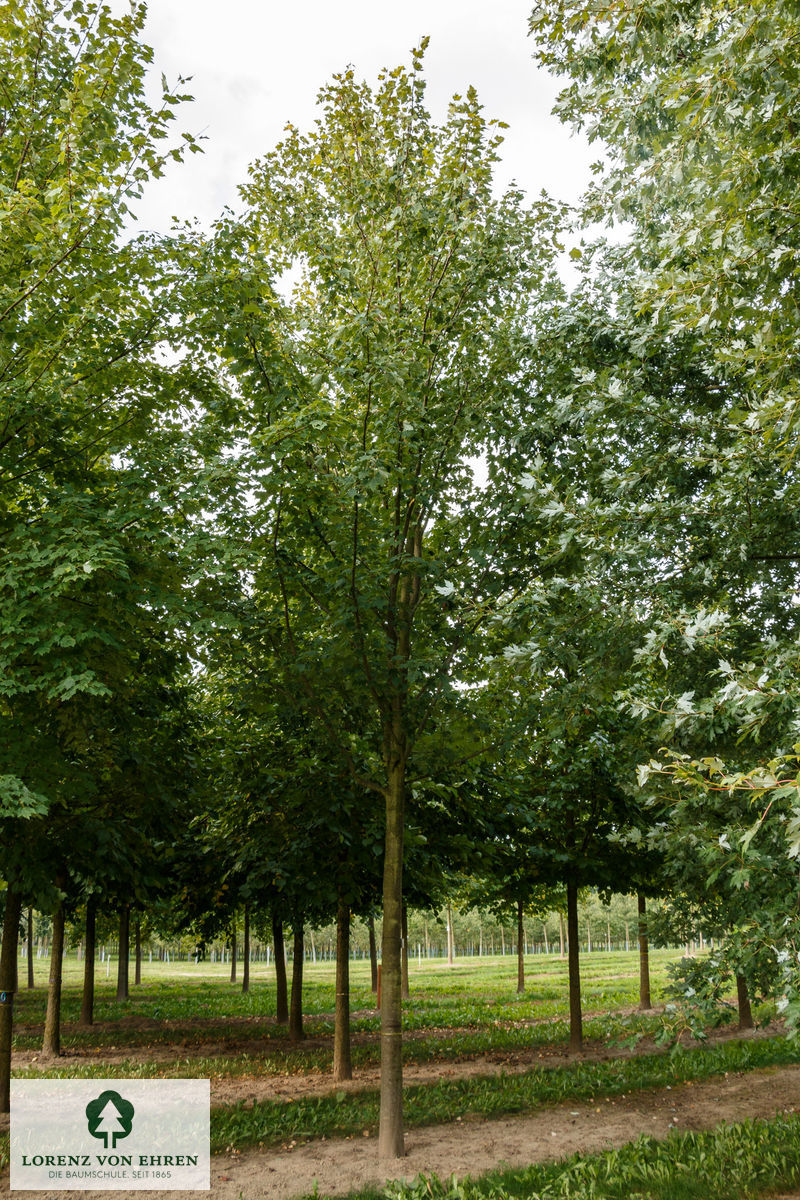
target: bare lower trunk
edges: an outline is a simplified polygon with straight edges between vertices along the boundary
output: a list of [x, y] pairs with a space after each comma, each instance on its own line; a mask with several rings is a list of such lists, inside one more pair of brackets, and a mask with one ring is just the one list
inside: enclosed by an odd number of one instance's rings
[[336, 1083], [352, 1079], [350, 1032], [349, 965], [350, 941], [350, 910], [348, 905], [340, 898], [337, 909], [336, 981], [333, 1080]]
[[242, 993], [249, 993], [250, 975], [250, 919], [249, 906], [245, 904], [244, 913], [243, 948], [242, 977]]
[[232, 983], [236, 982], [237, 976], [237, 935], [236, 926], [234, 921], [230, 942], [231, 950], [231, 963], [230, 980]]
[[649, 944], [646, 911], [646, 897], [640, 893], [637, 897], [638, 911], [638, 937], [640, 964], [640, 994], [639, 1009], [648, 1010], [652, 1007], [651, 1002], [649, 963]]
[[402, 927], [401, 931], [402, 943], [402, 954], [401, 958], [402, 974], [402, 990], [401, 988], [402, 999], [410, 999], [409, 974], [408, 951], [408, 936], [407, 907], [403, 903], [402, 912]]
[[129, 952], [130, 922], [130, 908], [129, 904], [124, 904], [120, 912], [119, 941], [119, 946], [116, 999], [123, 1001], [129, 999]]
[[273, 915], [272, 922], [274, 957], [276, 976], [276, 1021], [280, 1024], [287, 1024], [289, 1018], [287, 980], [285, 949], [282, 923], [279, 917]]
[[10, 1112], [10, 1083], [13, 1030], [13, 1008], [15, 973], [21, 906], [21, 896], [10, 886], [6, 892], [2, 940], [0, 952], [0, 1113]]
[[141, 921], [138, 916], [135, 923], [135, 986], [141, 985], [142, 981], [142, 959], [141, 936]]
[[741, 974], [736, 974], [738, 1008], [739, 1014], [739, 1030], [753, 1029], [754, 1024], [746, 979]]
[[27, 985], [28, 989], [34, 989], [34, 984], [33, 947], [34, 942], [33, 935], [33, 909], [29, 907], [27, 918]]
[[454, 961], [454, 941], [452, 917], [452, 910], [450, 902], [447, 903], [447, 942], [448, 964], [452, 965]]
[[368, 920], [369, 945], [371, 976], [371, 989], [373, 993], [377, 993], [378, 987], [378, 974], [377, 951], [374, 919], [371, 915]]
[[65, 918], [63, 904], [59, 904], [53, 915], [53, 923], [50, 956], [50, 968], [47, 1005], [41, 1057], [46, 1058], [60, 1056], [60, 1038], [61, 996]]
[[569, 987], [570, 1029], [569, 1048], [571, 1053], [578, 1053], [582, 1051], [582, 1019], [579, 948], [579, 936], [577, 894], [578, 890], [577, 883], [573, 878], [567, 882], [567, 940]]
[[401, 984], [402, 881], [406, 753], [398, 716], [388, 736], [385, 847], [384, 861], [381, 996], [381, 1053], [380, 1118], [378, 1152], [380, 1158], [399, 1158], [405, 1155], [403, 1123], [402, 1088], [402, 1007]]
[[517, 993], [524, 993], [525, 989], [524, 943], [524, 935], [523, 906], [522, 901], [518, 901], [517, 908], [517, 948], [518, 968]]
[[289, 1036], [291, 1041], [296, 1042], [304, 1039], [302, 1000], [304, 943], [304, 927], [301, 921], [293, 926], [293, 951], [291, 997], [289, 1015]]
[[559, 926], [560, 948], [560, 956], [563, 960], [565, 956], [565, 939], [564, 920], [563, 913], [559, 912]]
[[84, 981], [81, 1007], [80, 1024], [84, 1026], [91, 1026], [93, 1022], [95, 958], [96, 954], [96, 901], [94, 897], [90, 897], [87, 901], [86, 912], [85, 937]]

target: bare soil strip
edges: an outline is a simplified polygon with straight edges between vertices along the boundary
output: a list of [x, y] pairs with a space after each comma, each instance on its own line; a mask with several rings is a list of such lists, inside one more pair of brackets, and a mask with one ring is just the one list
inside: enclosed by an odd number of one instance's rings
[[[412, 1130], [406, 1136], [407, 1157], [399, 1162], [380, 1163], [376, 1156], [376, 1139], [368, 1137], [316, 1141], [298, 1146], [291, 1143], [278, 1150], [252, 1150], [213, 1157], [210, 1193], [193, 1193], [219, 1200], [286, 1200], [309, 1193], [317, 1186], [319, 1197], [343, 1195], [353, 1190], [399, 1178], [410, 1179], [421, 1173], [435, 1173], [441, 1176], [479, 1174], [500, 1166], [516, 1167], [581, 1152], [590, 1153], [620, 1146], [642, 1134], [663, 1138], [671, 1129], [708, 1130], [723, 1121], [733, 1122], [800, 1110], [800, 1066], [753, 1071], [590, 1103], [566, 1103], [531, 1115], [493, 1120], [469, 1117], [451, 1124]], [[89, 1200], [120, 1200], [120, 1192], [71, 1192], [69, 1196]], [[136, 1192], [142, 1200], [191, 1196], [193, 1192]], [[26, 1192], [32, 1200], [64, 1200], [65, 1192]]]
[[[275, 1074], [240, 1074], [225, 1076], [223, 1066], [218, 1076], [211, 1078], [211, 1106], [231, 1105], [242, 1102], [247, 1106], [257, 1101], [298, 1099], [338, 1091], [350, 1092], [379, 1086], [380, 1068], [377, 1064], [355, 1068], [353, 1081], [333, 1086], [329, 1071], [300, 1069], [292, 1074], [279, 1067]], [[521, 1073], [532, 1069], [565, 1066], [575, 1062], [566, 1043], [549, 1043], [530, 1047], [453, 1056], [449, 1050], [446, 1057], [422, 1064], [409, 1063], [403, 1068], [405, 1085], [430, 1083], [445, 1078], [465, 1078], [474, 1076]], [[170, 1046], [102, 1047], [95, 1050], [68, 1051], [56, 1061], [60, 1069], [79, 1067], [88, 1061], [117, 1063], [126, 1059], [144, 1062], [167, 1063], [199, 1057], [213, 1057], [249, 1053], [254, 1060], [277, 1049], [298, 1051], [332, 1045], [332, 1036], [318, 1039], [309, 1038], [298, 1046], [291, 1046], [287, 1038], [277, 1046], [275, 1041], [254, 1040], [246, 1043], [210, 1042], [187, 1049], [174, 1044]], [[580, 1060], [598, 1062], [666, 1051], [655, 1045], [652, 1036], [646, 1036], [633, 1048], [623, 1047], [599, 1040], [586, 1041]], [[708, 1031], [708, 1043], [734, 1039], [767, 1037], [783, 1032], [782, 1022], [773, 1022], [763, 1029], [742, 1032], [733, 1026]], [[57, 1064], [40, 1060], [38, 1051], [13, 1051], [13, 1067], [46, 1068]], [[378, 1041], [378, 1034], [353, 1035], [353, 1045]], [[688, 1048], [698, 1046], [687, 1037], [683, 1040]], [[448, 1038], [459, 1031], [451, 1029], [446, 1031]]]

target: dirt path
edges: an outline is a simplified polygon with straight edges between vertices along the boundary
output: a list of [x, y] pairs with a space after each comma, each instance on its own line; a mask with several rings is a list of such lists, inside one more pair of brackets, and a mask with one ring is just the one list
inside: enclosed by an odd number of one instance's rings
[[[342, 1090], [350, 1092], [379, 1086], [381, 1067], [376, 1063], [355, 1068], [353, 1081], [333, 1086], [329, 1070], [299, 1070], [290, 1073], [279, 1063], [274, 1074], [219, 1075], [211, 1078], [211, 1106], [262, 1101], [296, 1099]], [[575, 1062], [566, 1043], [546, 1043], [529, 1047], [464, 1054], [422, 1063], [409, 1063], [404, 1066], [405, 1085], [430, 1083], [445, 1078], [465, 1078], [478, 1075], [515, 1074], [533, 1069], [565, 1066]], [[276, 1049], [275, 1042], [254, 1041], [246, 1044], [208, 1043], [191, 1051], [170, 1047], [103, 1047], [98, 1050], [63, 1054], [58, 1061], [59, 1069], [79, 1068], [88, 1061], [116, 1063], [124, 1060], [171, 1063], [182, 1058], [235, 1055], [246, 1050], [255, 1059]], [[634, 1048], [622, 1047], [599, 1040], [585, 1042], [581, 1060], [596, 1062], [662, 1052], [651, 1036], [646, 1036]], [[783, 1033], [783, 1023], [774, 1022], [762, 1029], [744, 1032], [733, 1026], [708, 1031], [708, 1043], [716, 1043], [734, 1039], [757, 1039]], [[13, 1067], [53, 1066], [52, 1062], [40, 1062], [38, 1052], [14, 1051]], [[332, 1038], [303, 1041], [299, 1051], [331, 1044]], [[354, 1035], [353, 1044], [377, 1040], [377, 1034]], [[450, 1029], [446, 1036], [451, 1037], [459, 1031]], [[281, 1048], [294, 1049], [287, 1041]], [[407, 1041], [414, 1040], [412, 1033], [405, 1036]], [[697, 1044], [686, 1040], [687, 1046]]]
[[[324, 1141], [273, 1151], [248, 1151], [212, 1159], [211, 1193], [194, 1193], [218, 1200], [284, 1200], [312, 1192], [316, 1183], [320, 1199], [397, 1178], [413, 1179], [418, 1173], [435, 1173], [441, 1176], [478, 1174], [502, 1165], [522, 1166], [579, 1152], [593, 1152], [623, 1145], [643, 1133], [662, 1138], [672, 1129], [703, 1130], [721, 1123], [800, 1110], [800, 1066], [749, 1072], [591, 1103], [568, 1103], [525, 1116], [492, 1120], [469, 1118], [452, 1124], [412, 1130], [406, 1136], [407, 1158], [387, 1165], [377, 1162], [375, 1139], [366, 1137]], [[121, 1200], [118, 1192], [71, 1192], [72, 1197]], [[31, 1200], [64, 1200], [64, 1192], [27, 1192]], [[142, 1200], [186, 1196], [192, 1193], [136, 1192]]]

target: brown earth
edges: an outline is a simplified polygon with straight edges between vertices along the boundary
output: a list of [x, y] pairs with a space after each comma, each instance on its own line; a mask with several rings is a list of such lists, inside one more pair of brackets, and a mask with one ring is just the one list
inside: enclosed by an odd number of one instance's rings
[[[800, 1109], [800, 1066], [732, 1074], [705, 1081], [589, 1103], [567, 1103], [525, 1116], [492, 1120], [469, 1117], [452, 1124], [413, 1130], [406, 1135], [406, 1158], [382, 1164], [377, 1160], [375, 1140], [367, 1137], [313, 1142], [299, 1147], [291, 1143], [276, 1151], [251, 1150], [212, 1158], [211, 1191], [194, 1193], [198, 1197], [209, 1195], [215, 1200], [286, 1200], [309, 1193], [317, 1186], [320, 1199], [397, 1178], [412, 1179], [419, 1173], [447, 1175], [478, 1174], [502, 1165], [516, 1167], [580, 1152], [593, 1152], [623, 1145], [643, 1133], [663, 1139], [672, 1129], [700, 1130], [746, 1118], [767, 1117]], [[187, 1196], [193, 1193], [145, 1191], [134, 1193], [143, 1200]], [[120, 1200], [120, 1192], [70, 1192], [73, 1197]], [[34, 1200], [63, 1200], [64, 1192], [26, 1192]], [[800, 1200], [785, 1196], [780, 1200]]]
[[[254, 1057], [279, 1050], [312, 1050], [331, 1045], [332, 1035], [305, 1039], [299, 1046], [292, 1046], [286, 1038], [254, 1038], [246, 1041], [224, 1040], [188, 1044], [183, 1040], [151, 1046], [110, 1046], [66, 1052], [58, 1060], [59, 1068], [79, 1067], [89, 1060], [99, 1063], [130, 1059], [134, 1061], [164, 1063], [201, 1057], [248, 1053]], [[447, 1058], [419, 1064], [407, 1063], [404, 1068], [405, 1084], [426, 1083], [444, 1078], [520, 1073], [535, 1067], [558, 1067], [574, 1061], [565, 1043], [554, 1043], [506, 1051], [490, 1051], [485, 1053], [456, 1055], [448, 1048]], [[332, 1086], [329, 1072], [314, 1068], [305, 1072], [301, 1066], [293, 1074], [278, 1066], [275, 1074], [221, 1075], [211, 1078], [211, 1099], [214, 1106], [278, 1099], [293, 1099], [330, 1092]], [[584, 1042], [583, 1060], [596, 1062], [658, 1052], [652, 1036], [647, 1035], [632, 1048], [589, 1039]], [[783, 1023], [773, 1022], [762, 1029], [742, 1033], [734, 1026], [708, 1031], [708, 1042], [715, 1042], [744, 1037], [759, 1038], [782, 1032]], [[337, 1090], [355, 1091], [379, 1086], [380, 1067], [374, 1064], [355, 1069], [353, 1081], [337, 1085]], [[41, 1061], [38, 1051], [14, 1051], [13, 1067], [52, 1067], [53, 1061]], [[353, 1035], [353, 1045], [377, 1043], [378, 1033]], [[431, 1038], [436, 1033], [407, 1031], [403, 1037], [407, 1044], [417, 1036]], [[204, 1024], [198, 1018], [197, 1027], [213, 1034], [216, 1030], [217, 1021]], [[450, 1028], [441, 1031], [442, 1037], [452, 1038], [460, 1030]], [[229, 1024], [258, 1019], [243, 1018]], [[137, 1017], [137, 1028], [144, 1028]], [[163, 1031], [163, 1022], [156, 1027]]]
[[[580, 1151], [590, 1152], [624, 1144], [642, 1133], [663, 1137], [671, 1128], [705, 1129], [718, 1123], [800, 1109], [800, 1066], [735, 1075], [589, 1104], [571, 1102], [527, 1116], [490, 1120], [469, 1116], [450, 1125], [414, 1130], [406, 1134], [407, 1156], [401, 1163], [378, 1164], [374, 1139], [369, 1137], [286, 1145], [279, 1150], [251, 1150], [213, 1158], [211, 1193], [195, 1193], [225, 1200], [283, 1200], [312, 1191], [316, 1181], [320, 1197], [340, 1195], [359, 1187], [399, 1177], [412, 1178], [422, 1172], [442, 1175], [480, 1173], [503, 1164], [518, 1166]], [[155, 1046], [111, 1046], [68, 1053], [58, 1061], [61, 1067], [129, 1058], [155, 1062], [247, 1052], [262, 1054], [291, 1047], [284, 1037], [257, 1035], [269, 1023], [258, 1017], [223, 1021], [198, 1019], [175, 1022], [175, 1041]], [[555, 1067], [570, 1061], [566, 1045], [551, 1045], [459, 1057], [405, 1067], [404, 1078], [409, 1085], [447, 1078], [520, 1072], [536, 1067]], [[218, 1077], [211, 1080], [212, 1105], [302, 1097], [331, 1091], [330, 1075], [321, 1071], [303, 1072], [291, 1074]], [[630, 1049], [597, 1041], [587, 1043], [583, 1059], [594, 1061], [655, 1051], [649, 1036]], [[359, 1067], [354, 1080], [336, 1089], [351, 1091], [378, 1086], [378, 1066]], [[36, 1066], [40, 1057], [34, 1050], [14, 1053], [14, 1066]], [[127, 1028], [165, 1030], [166, 1023], [132, 1017]], [[330, 1045], [330, 1035], [308, 1038], [298, 1049]], [[742, 1036], [735, 1028], [711, 1031], [713, 1041]], [[75, 1197], [121, 1197], [119, 1192], [70, 1192]], [[183, 1196], [184, 1192], [135, 1192], [140, 1197]], [[29, 1193], [32, 1198], [60, 1200], [64, 1192]], [[781, 1031], [776, 1025], [744, 1036], [759, 1037]], [[375, 1041], [376, 1034], [355, 1035], [354, 1043]], [[243, 1041], [223, 1036], [233, 1025]], [[197, 1038], [190, 1043], [181, 1033], [189, 1026]], [[452, 1037], [458, 1030], [441, 1030], [442, 1037]], [[120, 1022], [107, 1027], [119, 1031]], [[251, 1024], [254, 1037], [246, 1037]]]

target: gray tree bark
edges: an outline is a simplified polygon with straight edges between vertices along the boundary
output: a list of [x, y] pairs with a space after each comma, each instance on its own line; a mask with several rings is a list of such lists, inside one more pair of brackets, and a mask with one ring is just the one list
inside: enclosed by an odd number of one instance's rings
[[41, 1057], [45, 1059], [60, 1056], [61, 1008], [61, 999], [65, 916], [62, 902], [53, 913], [53, 924], [50, 954], [50, 968], [47, 1004]]
[[335, 1018], [333, 1072], [333, 1082], [337, 1083], [352, 1079], [350, 1024], [349, 967], [350, 939], [350, 908], [340, 897], [337, 909], [336, 976]]

